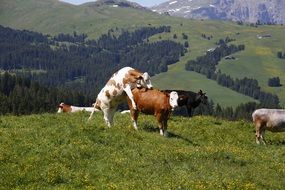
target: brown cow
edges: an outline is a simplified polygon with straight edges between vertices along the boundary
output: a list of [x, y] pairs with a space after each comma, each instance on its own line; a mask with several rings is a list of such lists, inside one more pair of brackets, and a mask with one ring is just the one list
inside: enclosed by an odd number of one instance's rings
[[167, 122], [173, 109], [178, 106], [177, 102], [178, 98], [178, 96], [177, 92], [173, 92], [169, 93], [163, 92], [156, 89], [134, 88], [132, 92], [137, 109], [132, 108], [132, 103], [130, 99], [128, 99], [128, 104], [131, 112], [131, 116], [133, 121], [133, 125], [136, 130], [137, 128], [137, 123], [138, 113], [141, 112], [150, 115], [154, 115], [156, 118], [159, 124], [160, 132], [161, 135], [167, 136]]

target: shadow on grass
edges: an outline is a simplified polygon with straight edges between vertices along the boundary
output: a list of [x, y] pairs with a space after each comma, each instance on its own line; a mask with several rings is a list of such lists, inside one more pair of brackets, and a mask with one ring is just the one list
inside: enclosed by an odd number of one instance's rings
[[[160, 131], [158, 126], [152, 123], [146, 122], [142, 124], [142, 130], [147, 131], [145, 132], [157, 133], [159, 136]], [[180, 135], [168, 131], [168, 135], [167, 138], [173, 138], [180, 139], [187, 142], [188, 143], [194, 146], [198, 146], [200, 145], [187, 138], [183, 137]]]
[[265, 142], [269, 145], [281, 146], [285, 146], [285, 140], [268, 140]]

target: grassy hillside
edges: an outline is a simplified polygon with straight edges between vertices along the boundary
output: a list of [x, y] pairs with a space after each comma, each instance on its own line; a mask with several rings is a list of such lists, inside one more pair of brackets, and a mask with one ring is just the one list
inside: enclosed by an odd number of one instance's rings
[[[284, 86], [279, 88], [272, 88], [267, 85], [269, 78], [280, 76], [281, 84], [285, 85], [285, 79], [284, 75], [285, 69], [285, 60], [277, 58], [277, 52], [280, 51], [285, 52], [284, 33], [281, 33], [282, 29], [284, 32], [285, 26], [259, 26], [259, 29], [252, 28], [242, 31], [238, 39], [246, 45], [246, 51], [241, 52], [236, 55], [237, 60], [233, 61], [229, 61], [223, 60], [219, 66], [222, 72], [228, 73], [230, 75], [237, 78], [248, 77], [254, 78], [258, 80], [263, 90], [277, 94], [282, 101], [281, 105], [284, 107], [285, 105], [285, 90]], [[270, 34], [273, 36], [269, 38], [258, 39], [255, 35], [263, 35], [266, 34]]]
[[231, 122], [215, 118], [198, 116], [191, 119], [179, 117], [172, 117], [169, 122], [169, 130], [170, 134], [168, 138], [160, 136], [153, 116], [139, 116], [139, 131], [135, 131], [132, 127], [129, 115], [115, 115], [115, 126], [109, 129], [105, 127], [102, 114], [96, 114], [91, 123], [87, 122], [88, 114], [84, 113], [77, 114], [47, 114], [15, 117], [15, 116], [0, 117], [0, 189], [280, 189], [284, 188], [285, 165], [284, 158], [285, 149], [284, 134], [275, 134], [268, 132], [266, 135], [268, 143], [267, 147], [255, 145], [253, 124], [243, 121]]
[[[16, 28], [32, 30], [55, 35], [62, 32], [67, 33], [73, 33], [73, 31], [80, 33], [87, 33], [90, 38], [96, 38], [110, 29], [118, 27], [133, 30], [141, 26], [151, 26], [170, 25], [172, 29], [171, 33], [155, 36], [150, 40], [167, 39], [173, 40], [174, 33], [179, 37], [175, 40], [183, 43], [186, 41], [182, 39], [182, 32], [189, 36], [188, 40], [190, 48], [181, 61], [169, 68], [169, 72], [160, 74], [153, 78], [153, 83], [160, 88], [183, 89], [196, 91], [201, 89], [207, 92], [208, 96], [217, 103], [226, 106], [235, 106], [241, 103], [250, 101], [254, 101], [252, 98], [242, 95], [220, 86], [201, 75], [193, 72], [188, 72], [184, 70], [184, 66], [187, 61], [202, 55], [210, 48], [215, 47], [215, 42], [228, 36], [237, 40], [233, 43], [240, 44], [245, 44], [246, 50], [236, 55], [238, 59], [234, 61], [223, 61], [219, 67], [224, 72], [238, 78], [246, 76], [256, 78], [259, 82], [263, 90], [275, 93], [280, 97], [282, 106], [285, 106], [285, 85], [279, 88], [271, 88], [267, 87], [267, 81], [270, 76], [279, 76], [281, 83], [285, 84], [284, 67], [284, 60], [279, 60], [276, 55], [278, 51], [285, 51], [284, 30], [284, 26], [258, 26], [260, 27], [241, 26], [231, 22], [215, 21], [188, 20], [186, 19], [159, 15], [151, 12], [136, 9], [116, 8], [108, 6], [100, 7], [95, 7], [87, 4], [76, 6], [60, 2], [56, 0], [28, 0], [24, 1], [16, 0], [5, 0], [0, 2], [0, 24]], [[258, 34], [271, 34], [273, 38], [259, 39], [255, 36]], [[213, 36], [212, 40], [203, 39], [200, 34], [205, 34], [208, 36]]]

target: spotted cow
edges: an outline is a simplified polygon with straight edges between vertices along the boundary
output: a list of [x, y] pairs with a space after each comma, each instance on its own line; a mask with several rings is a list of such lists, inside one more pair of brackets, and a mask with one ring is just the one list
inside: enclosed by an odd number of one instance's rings
[[136, 87], [140, 88], [144, 87], [148, 89], [152, 89], [152, 85], [148, 73], [142, 73], [135, 69], [130, 67], [125, 67], [113, 74], [113, 75], [99, 93], [96, 99], [94, 106], [94, 111], [90, 114], [89, 121], [97, 108], [102, 111], [104, 115], [104, 120], [109, 127], [112, 127], [114, 114], [117, 108], [118, 104], [124, 101], [127, 101], [126, 97], [128, 97], [130, 100], [134, 109], [136, 109], [136, 105], [134, 101], [133, 95], [131, 90]]
[[61, 102], [58, 106], [58, 113], [70, 113], [84, 111], [88, 112], [92, 112], [94, 109], [94, 107], [80, 107], [66, 104], [62, 102], [62, 104]]

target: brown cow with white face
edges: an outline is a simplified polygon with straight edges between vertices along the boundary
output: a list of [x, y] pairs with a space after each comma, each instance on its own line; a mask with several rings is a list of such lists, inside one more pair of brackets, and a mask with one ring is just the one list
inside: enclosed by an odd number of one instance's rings
[[128, 100], [128, 104], [131, 111], [131, 115], [133, 122], [134, 128], [137, 129], [137, 123], [138, 113], [141, 112], [150, 115], [154, 115], [156, 118], [159, 124], [160, 132], [161, 135], [167, 136], [167, 122], [173, 109], [178, 106], [177, 99], [178, 101], [178, 96], [177, 92], [174, 91], [170, 93], [163, 92], [159, 90], [155, 89], [143, 89], [136, 88], [132, 90], [132, 92], [134, 96], [134, 100], [137, 106], [137, 109], [134, 109], [130, 100], [129, 98]]
[[102, 110], [104, 115], [104, 120], [109, 127], [112, 127], [114, 114], [119, 103], [126, 101], [126, 95], [130, 100], [134, 109], [136, 109], [136, 105], [134, 101], [132, 92], [131, 90], [137, 87], [143, 87], [151, 90], [152, 86], [148, 73], [142, 73], [137, 70], [130, 67], [125, 67], [113, 74], [113, 75], [106, 84], [100, 92], [97, 97], [96, 101], [94, 105], [95, 110], [90, 114], [89, 121], [92, 117], [93, 113], [97, 110]]

